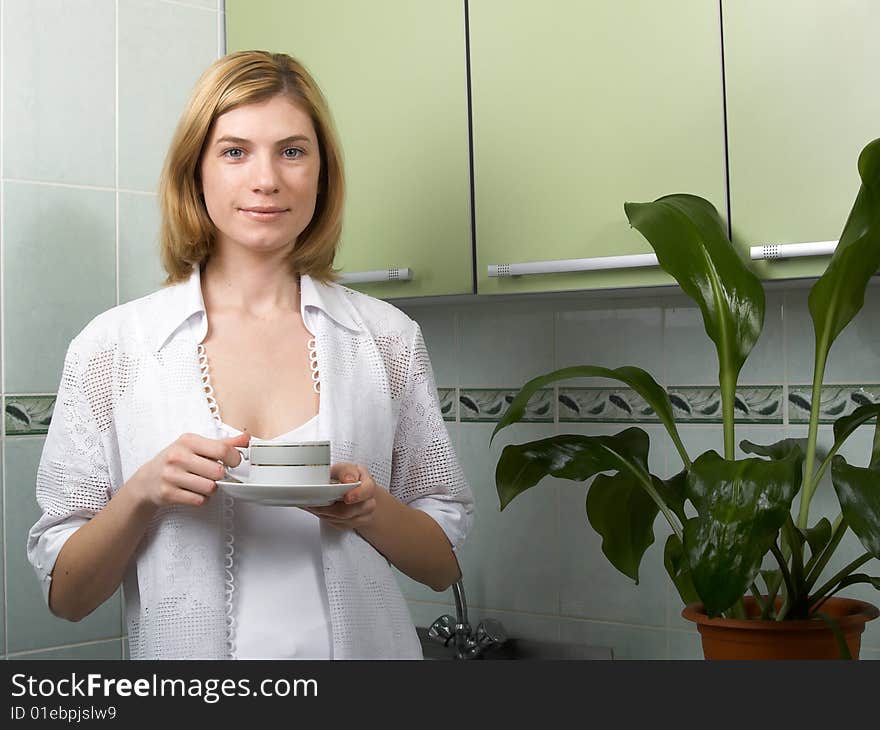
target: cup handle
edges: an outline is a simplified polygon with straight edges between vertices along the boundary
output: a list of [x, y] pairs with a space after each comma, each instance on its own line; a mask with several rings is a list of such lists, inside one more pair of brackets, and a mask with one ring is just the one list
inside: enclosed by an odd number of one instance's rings
[[235, 447], [241, 456], [241, 460], [238, 466], [232, 467], [224, 464], [224, 469], [226, 478], [230, 478], [237, 481], [246, 481], [249, 470], [249, 451], [248, 447]]

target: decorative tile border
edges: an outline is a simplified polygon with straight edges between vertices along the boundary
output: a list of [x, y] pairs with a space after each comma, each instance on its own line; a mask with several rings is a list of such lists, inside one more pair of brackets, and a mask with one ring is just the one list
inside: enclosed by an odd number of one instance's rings
[[[559, 422], [659, 422], [658, 417], [651, 406], [633, 390], [625, 388], [562, 388], [559, 392]], [[677, 422], [722, 423], [721, 393], [718, 388], [685, 386], [668, 388], [674, 416]], [[783, 423], [783, 395], [781, 386], [743, 386], [737, 391], [735, 405], [736, 421], [742, 423]]]
[[[657, 423], [659, 419], [651, 407], [631, 388], [593, 388], [559, 388], [558, 399], [554, 404], [554, 388], [539, 390], [528, 403], [523, 422], [553, 422], [558, 408], [559, 423], [591, 422], [598, 423], [628, 422], [637, 423]], [[780, 424], [787, 406], [789, 423], [808, 424], [811, 398], [811, 385], [789, 386], [788, 403], [783, 402], [783, 386], [744, 386], [737, 389], [736, 422]], [[444, 422], [498, 422], [519, 389], [457, 388], [438, 388], [438, 396]], [[4, 401], [6, 436], [42, 435], [47, 433], [56, 398], [53, 394], [39, 395], [6, 395]], [[680, 423], [718, 423], [722, 422], [720, 392], [718, 388], [693, 386], [668, 387], [675, 420]], [[820, 423], [831, 423], [862, 405], [880, 402], [880, 384], [863, 385], [854, 384], [823, 387]]]
[[[848, 415], [861, 405], [880, 403], [880, 385], [845, 385], [829, 386], [825, 385], [822, 390], [820, 405], [820, 423], [832, 423], [840, 417]], [[812, 401], [812, 387], [807, 385], [789, 387], [788, 403], [789, 423], [808, 423]]]
[[10, 436], [23, 435], [34, 435], [47, 433], [54, 408], [56, 397], [53, 393], [45, 395], [7, 395], [4, 400], [5, 424], [5, 434]]
[[438, 395], [441, 411], [444, 421], [451, 421], [453, 422], [457, 420], [457, 411], [456, 388], [438, 388]]
[[652, 407], [633, 390], [625, 388], [559, 388], [559, 422], [617, 422], [622, 421], [645, 422], [654, 422], [659, 421]]
[[[742, 386], [737, 389], [734, 403], [735, 421], [739, 423], [761, 423], [780, 424], [784, 422], [784, 399], [782, 386]], [[669, 392], [676, 420], [683, 422], [704, 422], [719, 423], [723, 421], [721, 410], [721, 394], [719, 388], [689, 387], [678, 388], [670, 387]]]
[[[5, 400], [5, 435], [10, 436], [33, 435], [43, 435], [47, 433], [54, 408], [56, 396], [52, 394], [45, 395], [6, 395]], [[456, 421], [457, 416], [456, 388], [439, 388], [437, 392], [444, 421]]]
[[[461, 389], [459, 397], [460, 422], [497, 422], [508, 407], [519, 389], [489, 389], [475, 388], [473, 389]], [[534, 394], [527, 405], [523, 422], [554, 422], [554, 389], [543, 389]]]

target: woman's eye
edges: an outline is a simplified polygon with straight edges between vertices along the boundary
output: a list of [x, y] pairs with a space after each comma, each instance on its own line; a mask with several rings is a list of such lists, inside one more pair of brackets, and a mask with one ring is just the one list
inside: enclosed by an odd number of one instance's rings
[[223, 154], [226, 157], [230, 159], [241, 159], [244, 153], [241, 148], [231, 148], [224, 151]]
[[298, 159], [303, 153], [301, 149], [297, 148], [286, 148], [283, 152], [284, 157], [287, 159]]

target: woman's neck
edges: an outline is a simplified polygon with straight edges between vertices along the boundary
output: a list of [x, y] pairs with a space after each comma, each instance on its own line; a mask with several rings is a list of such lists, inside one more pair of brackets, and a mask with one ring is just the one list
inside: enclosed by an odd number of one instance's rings
[[280, 314], [300, 311], [299, 276], [292, 271], [285, 261], [279, 261], [277, 257], [264, 257], [248, 256], [246, 261], [235, 261], [235, 256], [217, 251], [203, 266], [201, 277], [202, 292], [206, 308], [210, 312], [222, 310], [263, 319], [272, 318]]

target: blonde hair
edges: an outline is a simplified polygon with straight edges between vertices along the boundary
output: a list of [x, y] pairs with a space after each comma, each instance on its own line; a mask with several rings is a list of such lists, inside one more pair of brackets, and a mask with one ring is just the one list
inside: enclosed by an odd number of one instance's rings
[[188, 278], [194, 265], [201, 265], [210, 257], [216, 241], [216, 229], [207, 212], [199, 187], [199, 165], [205, 144], [215, 120], [227, 111], [247, 104], [264, 101], [277, 95], [287, 96], [309, 114], [317, 135], [321, 162], [315, 213], [305, 230], [300, 234], [288, 260], [293, 271], [309, 275], [325, 283], [339, 280], [333, 264], [341, 233], [345, 183], [341, 150], [326, 100], [308, 71], [296, 60], [285, 54], [243, 50], [218, 59], [201, 76], [180, 119], [166, 157], [159, 184], [159, 203], [161, 211], [160, 250], [162, 263], [168, 275], [165, 284], [177, 283]]

